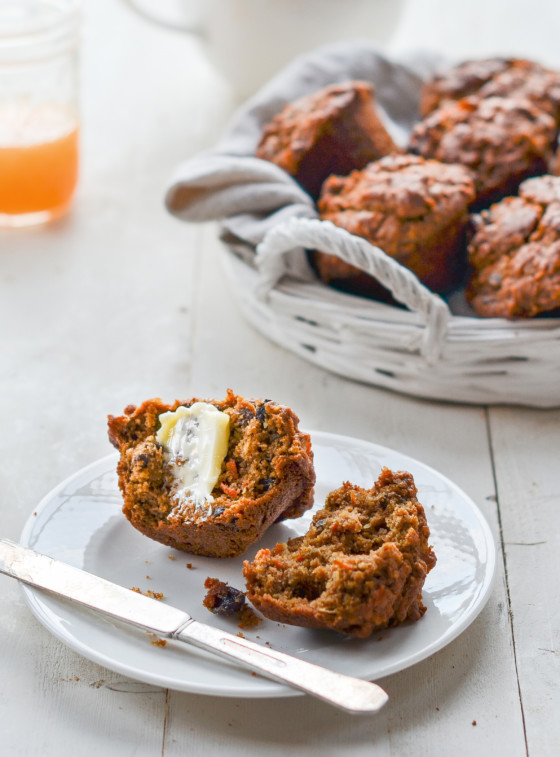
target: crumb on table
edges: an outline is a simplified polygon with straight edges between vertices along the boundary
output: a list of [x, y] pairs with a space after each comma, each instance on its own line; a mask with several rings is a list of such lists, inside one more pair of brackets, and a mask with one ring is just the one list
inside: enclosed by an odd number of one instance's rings
[[155, 634], [150, 632], [146, 632], [151, 641], [151, 644], [155, 646], [161, 647], [165, 647], [167, 644], [167, 640], [163, 639], [159, 637]]
[[164, 596], [163, 592], [157, 592], [150, 590], [144, 592], [138, 587], [131, 587], [131, 590], [135, 592], [151, 598], [158, 600], [162, 600]]

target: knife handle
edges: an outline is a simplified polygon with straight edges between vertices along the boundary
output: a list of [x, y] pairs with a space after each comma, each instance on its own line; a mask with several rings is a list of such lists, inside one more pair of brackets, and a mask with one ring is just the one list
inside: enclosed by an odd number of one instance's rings
[[388, 700], [388, 695], [381, 687], [373, 683], [338, 673], [289, 655], [260, 645], [199, 622], [192, 620], [173, 634], [174, 638], [236, 661], [272, 679], [292, 686], [348, 712], [357, 713], [376, 713]]

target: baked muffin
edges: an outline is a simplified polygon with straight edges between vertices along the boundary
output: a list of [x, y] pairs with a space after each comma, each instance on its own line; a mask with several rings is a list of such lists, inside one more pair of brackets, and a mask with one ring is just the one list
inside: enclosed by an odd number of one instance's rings
[[554, 118], [557, 128], [560, 124], [560, 72], [549, 70], [537, 64], [527, 61], [516, 61], [502, 72], [489, 80], [479, 91], [479, 97], [521, 97], [528, 100]]
[[[318, 205], [321, 219], [328, 220], [354, 234], [366, 239], [415, 273], [425, 285], [435, 292], [449, 292], [463, 276], [465, 263], [464, 233], [468, 217], [468, 207], [474, 198], [474, 185], [469, 171], [461, 166], [444, 164], [412, 155], [387, 156], [346, 177], [331, 177], [325, 183]], [[325, 282], [354, 293], [377, 298], [383, 289], [374, 278], [334, 256], [317, 251], [311, 255], [319, 277]]]
[[420, 113], [424, 117], [442, 106], [474, 94], [483, 97], [522, 97], [529, 100], [555, 118], [556, 123], [560, 124], [560, 73], [550, 70], [535, 62], [523, 59], [509, 58], [491, 58], [480, 60], [468, 61], [448, 69], [436, 75], [422, 87], [420, 98]]
[[373, 86], [366, 82], [352, 81], [340, 84], [334, 84], [285, 106], [264, 128], [256, 153], [256, 157], [273, 162], [292, 176], [316, 200], [324, 180], [331, 174], [346, 175], [355, 169], [361, 168], [371, 161], [399, 150], [380, 119], [375, 106]]
[[473, 171], [478, 206], [515, 193], [521, 181], [531, 176], [545, 173], [552, 156], [556, 130], [554, 119], [528, 100], [516, 97], [505, 98], [497, 97], [480, 98], [472, 96], [441, 107], [415, 126], [412, 132], [409, 145], [411, 152], [447, 163], [460, 163]]
[[290, 409], [268, 400], [246, 400], [230, 391], [223, 401], [194, 399], [166, 404], [158, 399], [148, 400], [138, 407], [128, 406], [121, 417], [109, 416], [109, 439], [121, 454], [117, 470], [124, 502], [123, 512], [133, 526], [147, 536], [169, 546], [192, 553], [215, 557], [235, 557], [262, 536], [266, 529], [275, 521], [299, 516], [312, 505], [315, 477], [310, 437], [298, 430], [298, 418]]
[[305, 627], [329, 629], [363, 638], [380, 629], [421, 618], [425, 611], [421, 593], [426, 575], [435, 565], [436, 557], [428, 543], [429, 531], [423, 507], [417, 500], [417, 492], [411, 473], [393, 472], [385, 468], [372, 488], [366, 489], [347, 483], [329, 494], [324, 507], [315, 514], [308, 532], [303, 536], [258, 552], [252, 562], [245, 561], [244, 566], [248, 598], [263, 615], [276, 621]]
[[503, 72], [513, 63], [514, 59], [502, 57], [474, 60], [468, 60], [437, 73], [421, 87], [419, 108], [421, 117], [424, 117], [440, 107], [478, 92], [480, 88], [495, 76]]
[[472, 218], [474, 233], [469, 245], [469, 260], [472, 270], [465, 295], [477, 314], [484, 317], [524, 318], [553, 312], [560, 308], [560, 177], [543, 176], [528, 180], [519, 186], [519, 197], [508, 197]]

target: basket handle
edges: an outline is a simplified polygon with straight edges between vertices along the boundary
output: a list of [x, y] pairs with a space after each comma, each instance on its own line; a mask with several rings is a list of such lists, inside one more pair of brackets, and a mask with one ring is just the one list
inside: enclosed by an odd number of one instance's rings
[[419, 313], [425, 325], [419, 350], [429, 364], [436, 364], [442, 351], [451, 314], [446, 303], [424, 286], [412, 272], [365, 239], [356, 236], [328, 221], [300, 218], [293, 218], [283, 224], [279, 224], [271, 229], [258, 246], [256, 263], [260, 273], [257, 297], [265, 300], [269, 292], [283, 275], [290, 271], [283, 259], [284, 255], [299, 247], [320, 250], [334, 255], [373, 276], [392, 292], [393, 296], [410, 310]]

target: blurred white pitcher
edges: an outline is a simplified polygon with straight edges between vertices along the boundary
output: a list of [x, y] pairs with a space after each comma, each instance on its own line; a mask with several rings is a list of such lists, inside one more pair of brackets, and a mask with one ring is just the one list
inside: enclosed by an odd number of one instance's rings
[[124, 0], [146, 17], [165, 26], [198, 33], [204, 38], [209, 58], [219, 72], [232, 86], [238, 98], [244, 98], [250, 95], [276, 72], [299, 54], [328, 43], [351, 38], [370, 39], [385, 48], [397, 26], [405, 0]]
[[277, 71], [299, 54], [327, 43], [350, 38], [370, 39], [385, 48], [398, 24], [404, 0], [204, 0], [206, 11], [204, 22], [208, 54], [215, 67], [232, 85], [238, 97], [245, 98], [251, 94]]

